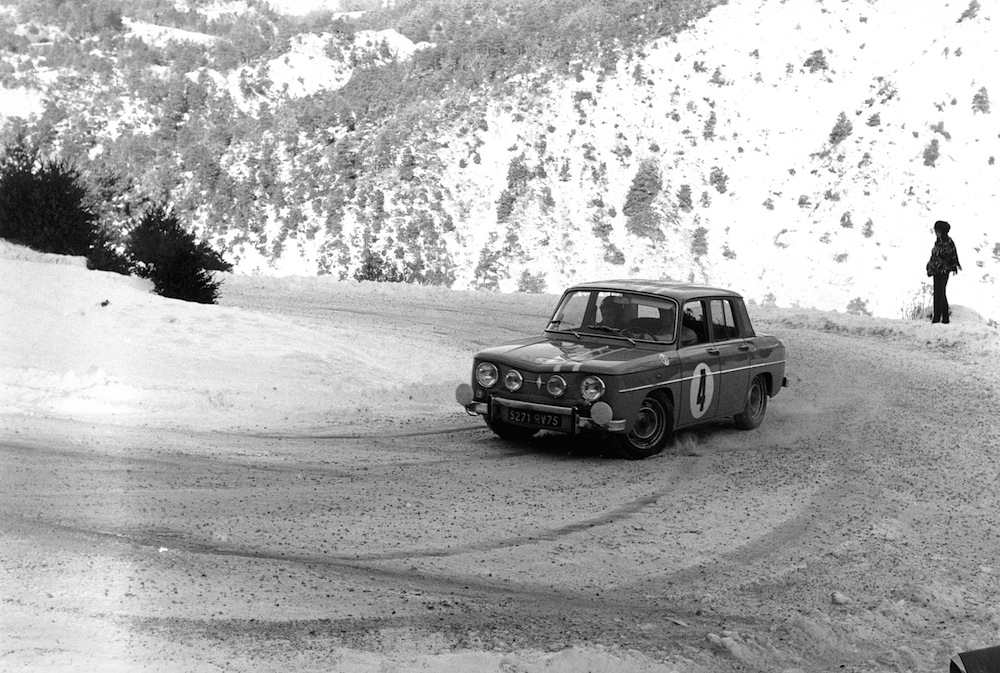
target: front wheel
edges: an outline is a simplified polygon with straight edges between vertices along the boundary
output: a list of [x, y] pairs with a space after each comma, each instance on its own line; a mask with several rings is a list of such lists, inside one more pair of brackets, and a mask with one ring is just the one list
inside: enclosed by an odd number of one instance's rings
[[504, 440], [511, 441], [523, 441], [529, 439], [537, 433], [537, 429], [514, 425], [498, 420], [486, 418], [486, 422], [489, 428], [499, 437]]
[[753, 380], [748, 391], [743, 411], [733, 417], [736, 427], [743, 430], [752, 430], [760, 426], [766, 413], [768, 397], [765, 382], [763, 376], [757, 376]]
[[660, 394], [653, 394], [643, 400], [633, 428], [623, 435], [611, 435], [611, 441], [622, 456], [632, 460], [643, 459], [660, 453], [673, 436], [674, 409], [670, 399]]

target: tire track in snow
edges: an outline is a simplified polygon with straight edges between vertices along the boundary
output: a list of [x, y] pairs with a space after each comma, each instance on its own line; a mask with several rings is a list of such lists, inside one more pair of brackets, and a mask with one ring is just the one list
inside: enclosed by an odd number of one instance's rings
[[384, 433], [362, 433], [358, 432], [338, 433], [312, 433], [290, 434], [244, 433], [238, 433], [239, 435], [261, 439], [288, 440], [319, 440], [342, 439], [349, 440], [372, 439], [395, 439], [424, 436], [447, 435], [463, 432], [480, 431], [487, 430], [483, 425], [471, 425], [423, 430], [419, 430]]
[[438, 547], [348, 555], [297, 553], [282, 553], [248, 547], [207, 544], [167, 529], [131, 532], [95, 529], [20, 517], [22, 524], [35, 528], [43, 528], [127, 543], [131, 545], [197, 554], [281, 562], [317, 566], [344, 567], [357, 567], [365, 562], [392, 561], [425, 558], [445, 558], [471, 553], [491, 552], [544, 542], [551, 542], [591, 529], [616, 523], [631, 516], [656, 503], [675, 488], [674, 483], [666, 487], [627, 502], [601, 515], [540, 531], [446, 548]]

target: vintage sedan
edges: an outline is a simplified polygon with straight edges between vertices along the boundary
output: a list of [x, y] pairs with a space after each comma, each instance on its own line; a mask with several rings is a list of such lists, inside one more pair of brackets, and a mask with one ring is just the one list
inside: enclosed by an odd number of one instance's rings
[[730, 417], [740, 429], [755, 429], [763, 421], [769, 400], [785, 385], [785, 346], [779, 338], [755, 333], [742, 297], [733, 291], [703, 286], [656, 281], [620, 280], [579, 284], [565, 291], [543, 334], [483, 350], [474, 356], [471, 384], [460, 384], [455, 397], [469, 414], [481, 414], [492, 431], [504, 439], [523, 440], [543, 430], [570, 434], [600, 432], [626, 458], [639, 459], [658, 454], [671, 440], [675, 430]]

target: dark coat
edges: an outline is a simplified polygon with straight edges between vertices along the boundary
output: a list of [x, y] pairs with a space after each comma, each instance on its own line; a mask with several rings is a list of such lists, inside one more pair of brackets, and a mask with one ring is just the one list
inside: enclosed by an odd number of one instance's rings
[[955, 244], [951, 238], [945, 235], [938, 238], [932, 249], [930, 258], [927, 264], [926, 269], [928, 277], [956, 272], [961, 268]]

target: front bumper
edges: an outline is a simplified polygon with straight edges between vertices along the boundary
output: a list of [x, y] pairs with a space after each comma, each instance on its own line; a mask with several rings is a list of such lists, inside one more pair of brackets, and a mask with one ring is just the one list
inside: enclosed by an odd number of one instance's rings
[[607, 409], [606, 414], [609, 419], [606, 423], [602, 423], [589, 416], [583, 416], [576, 407], [567, 407], [520, 401], [492, 396], [486, 401], [474, 401], [472, 388], [467, 384], [461, 384], [456, 390], [456, 399], [469, 414], [477, 414], [489, 419], [499, 415], [495, 410], [500, 406], [527, 411], [570, 416], [571, 420], [569, 424], [574, 432], [589, 431], [601, 431], [615, 433], [625, 432], [626, 419], [613, 419], [611, 409], [604, 402], [598, 402], [589, 410], [592, 415], [597, 405], [604, 405]]

